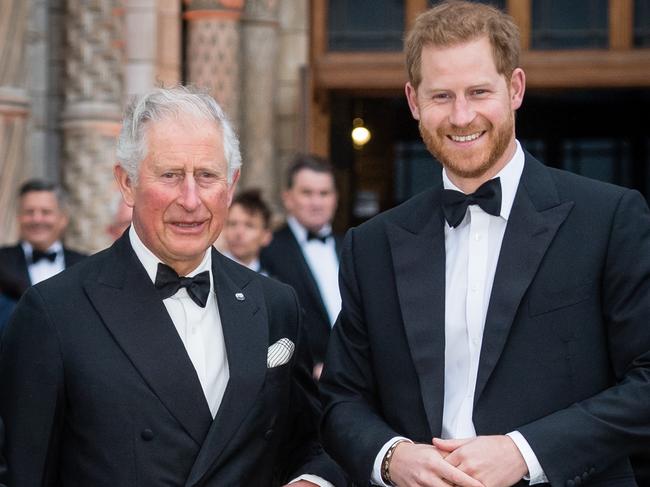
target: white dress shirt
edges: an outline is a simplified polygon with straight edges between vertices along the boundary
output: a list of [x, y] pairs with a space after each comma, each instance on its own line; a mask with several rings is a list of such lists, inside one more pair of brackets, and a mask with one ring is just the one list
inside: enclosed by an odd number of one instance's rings
[[[185, 288], [181, 288], [172, 297], [162, 300], [183, 343], [197, 374], [212, 416], [216, 416], [229, 379], [229, 368], [221, 320], [214, 290], [211, 259], [211, 248], [208, 248], [200, 265], [186, 276], [192, 277], [206, 270], [210, 273], [210, 291], [205, 308], [200, 307], [189, 296]], [[130, 242], [138, 258], [143, 265], [150, 279], [155, 283], [158, 264], [162, 262], [144, 245], [137, 234], [133, 225], [129, 230]], [[334, 487], [331, 483], [315, 475], [305, 474], [292, 481], [308, 480], [322, 487]]]
[[51, 252], [57, 254], [54, 262], [47, 259], [41, 259], [36, 263], [31, 263], [33, 250], [33, 245], [23, 240], [21, 244], [26, 260], [30, 281], [32, 285], [36, 284], [61, 272], [65, 269], [65, 263], [62, 243], [59, 241], [54, 242], [45, 252]]
[[[308, 231], [293, 217], [288, 217], [287, 222], [300, 246], [306, 261], [309, 266], [316, 281], [332, 327], [341, 309], [341, 299], [338, 284], [338, 275], [339, 263], [334, 239], [332, 235], [324, 243], [317, 239], [307, 240]], [[319, 231], [319, 235], [331, 235], [331, 227], [329, 223]]]
[[[181, 288], [172, 297], [162, 300], [183, 343], [196, 372], [212, 416], [214, 419], [218, 410], [229, 379], [229, 370], [221, 320], [214, 290], [211, 262], [211, 252], [208, 248], [200, 265], [186, 276], [191, 277], [204, 271], [210, 272], [210, 291], [205, 308], [200, 307], [190, 297], [185, 288]], [[143, 265], [150, 279], [155, 283], [157, 267], [161, 262], [142, 242], [132, 225], [129, 231], [130, 242], [138, 258]]]
[[255, 272], [259, 273], [268, 277], [265, 271], [261, 268], [261, 264], [259, 258], [256, 258], [248, 264], [246, 264], [238, 259], [234, 256], [228, 251], [223, 251], [222, 254], [234, 261], [246, 267]]
[[[477, 436], [472, 419], [475, 389], [485, 321], [503, 237], [524, 166], [524, 155], [519, 142], [516, 142], [516, 152], [507, 165], [495, 176], [500, 178], [502, 194], [500, 215], [494, 216], [485, 212], [477, 205], [470, 205], [462, 222], [454, 229], [445, 222], [445, 345], [444, 396], [441, 438], [465, 438]], [[537, 458], [528, 443], [517, 430], [508, 434], [518, 447], [528, 467], [531, 485], [548, 481]], [[395, 439], [391, 439], [381, 450], [375, 461], [372, 480], [379, 485], [384, 485], [381, 481], [380, 466], [386, 451]], [[445, 170], [443, 170], [443, 188], [460, 191], [450, 180]]]

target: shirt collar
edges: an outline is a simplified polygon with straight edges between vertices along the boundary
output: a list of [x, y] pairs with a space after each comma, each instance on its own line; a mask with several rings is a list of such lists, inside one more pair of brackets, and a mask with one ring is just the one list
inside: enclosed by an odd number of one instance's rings
[[[50, 252], [56, 253], [58, 258], [58, 256], [61, 252], [62, 254], [63, 246], [60, 240], [56, 240], [45, 252], [49, 253]], [[34, 248], [29, 242], [25, 241], [21, 241], [21, 246], [23, 250], [25, 256], [30, 260], [33, 253]]]
[[[500, 216], [508, 220], [514, 201], [516, 193], [523, 170], [525, 158], [523, 151], [519, 142], [515, 139], [516, 145], [515, 153], [512, 158], [501, 170], [495, 177], [500, 177], [502, 195]], [[462, 191], [451, 182], [448, 176], [445, 168], [442, 169], [443, 185], [445, 189], [452, 189], [458, 191]]]
[[242, 265], [256, 272], [260, 272], [261, 266], [259, 258], [254, 259], [251, 263], [247, 265], [238, 259], [228, 251], [224, 250], [222, 254], [227, 257], [241, 265]]
[[260, 260], [258, 259], [254, 259], [247, 267], [251, 270], [256, 271], [254, 272], [259, 272], [261, 271], [261, 267]]
[[[133, 250], [145, 269], [153, 284], [156, 278], [158, 263], [164, 263], [148, 249], [138, 236], [133, 225], [131, 225], [129, 229], [129, 237]], [[197, 274], [206, 270], [210, 272], [211, 276], [211, 248], [206, 250], [206, 251], [202, 261], [195, 269], [187, 274], [187, 277], [192, 277]], [[212, 279], [210, 279], [211, 285], [212, 288]]]
[[[296, 218], [292, 216], [287, 216], [287, 223], [297, 240], [301, 245], [307, 243], [307, 238], [308, 230], [302, 225], [298, 222]], [[331, 235], [332, 229], [331, 224], [326, 224], [316, 233], [321, 236], [327, 235]]]

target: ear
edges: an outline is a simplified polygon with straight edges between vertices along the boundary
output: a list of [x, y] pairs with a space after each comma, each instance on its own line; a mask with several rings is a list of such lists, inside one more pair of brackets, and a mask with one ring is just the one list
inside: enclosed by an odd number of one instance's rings
[[286, 189], [286, 190], [282, 192], [282, 199], [285, 210], [290, 211], [292, 210], [292, 196], [291, 191], [290, 189]]
[[238, 168], [233, 175], [232, 181], [228, 189], [228, 207], [230, 207], [235, 192], [236, 186], [240, 176], [240, 171]]
[[114, 167], [114, 175], [119, 188], [125, 202], [129, 207], [134, 207], [134, 186], [132, 181], [130, 177], [124, 168], [121, 165], [117, 164]]
[[408, 81], [405, 86], [405, 92], [409, 107], [411, 111], [413, 118], [417, 120], [420, 120], [419, 108], [417, 98], [417, 89]]
[[60, 231], [63, 232], [67, 226], [69, 222], [69, 214], [67, 210], [66, 211], [62, 211], [61, 214], [59, 223]]
[[520, 68], [516, 68], [513, 72], [510, 81], [510, 90], [511, 106], [512, 110], [517, 110], [522, 104], [524, 96], [525, 90], [525, 75], [524, 71]]
[[261, 241], [261, 247], [265, 247], [269, 245], [273, 237], [272, 233], [269, 229], [265, 229], [263, 237]]

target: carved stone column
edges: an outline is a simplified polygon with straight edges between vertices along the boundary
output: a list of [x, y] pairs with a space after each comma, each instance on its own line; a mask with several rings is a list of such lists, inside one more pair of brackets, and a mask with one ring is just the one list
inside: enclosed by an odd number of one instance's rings
[[242, 154], [246, 165], [242, 175], [242, 187], [257, 187], [262, 189], [267, 202], [273, 199], [278, 189], [277, 184], [276, 129], [275, 120], [276, 108], [279, 25], [279, 0], [247, 0], [242, 25], [242, 64], [243, 68], [242, 85]]
[[156, 79], [166, 86], [174, 85], [180, 82], [181, 78], [181, 61], [182, 57], [181, 42], [181, 3], [177, 0], [157, 0], [157, 22], [158, 26], [157, 45], [157, 62]]
[[176, 0], [122, 0], [125, 8], [125, 76], [124, 91], [129, 96], [145, 93], [155, 86], [162, 85], [168, 87], [177, 84], [180, 79], [181, 49], [181, 27], [180, 2]]
[[124, 22], [125, 40], [125, 75], [124, 84], [125, 92], [129, 97], [134, 95], [143, 93], [151, 89], [156, 81], [156, 64], [158, 24], [157, 19], [157, 0], [123, 0], [125, 9]]
[[236, 127], [240, 127], [240, 20], [245, 0], [185, 0], [186, 8], [184, 17], [187, 22], [186, 60], [188, 81], [209, 91], [220, 104]]
[[23, 168], [25, 148], [25, 132], [29, 101], [25, 90], [24, 47], [28, 2], [21, 0], [0, 0], [0, 82], [0, 244], [16, 241], [16, 184], [23, 179]]
[[[276, 156], [277, 174], [284, 175], [288, 164], [292, 161], [297, 152], [305, 152], [307, 148], [306, 135], [309, 129], [308, 119], [309, 103], [308, 77], [306, 67], [309, 61], [309, 14], [317, 2], [313, 0], [279, 0], [280, 6], [279, 18], [280, 22], [279, 59], [278, 63], [275, 129], [276, 133]], [[275, 201], [277, 212], [276, 216], [283, 217], [281, 198], [278, 191]], [[284, 177], [276, 181], [279, 191], [284, 186]], [[325, 134], [320, 133], [320, 138]]]
[[115, 138], [120, 128], [123, 92], [122, 73], [122, 12], [119, 0], [67, 0], [66, 25], [67, 45], [65, 97], [65, 107], [63, 113], [64, 147], [63, 183], [70, 195], [71, 211], [71, 221], [67, 233], [67, 243], [73, 247], [90, 252], [106, 247], [110, 242], [105, 230], [110, 218], [109, 209], [113, 191], [113, 180], [112, 169], [115, 162]]

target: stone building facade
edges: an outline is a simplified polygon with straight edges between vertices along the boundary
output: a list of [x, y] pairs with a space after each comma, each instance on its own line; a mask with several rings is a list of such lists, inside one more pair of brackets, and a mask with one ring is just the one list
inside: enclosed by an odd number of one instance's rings
[[305, 90], [304, 75], [308, 52], [308, 0], [0, 0], [0, 244], [16, 241], [15, 208], [17, 187], [26, 179], [38, 177], [60, 182], [69, 193], [71, 222], [66, 235], [67, 246], [92, 253], [111, 243], [105, 231], [116, 192], [113, 176], [115, 137], [119, 130], [122, 110], [129, 97], [155, 86], [189, 82], [209, 89], [234, 122], [242, 142], [243, 167], [240, 188], [259, 187], [277, 210], [283, 168], [295, 152], [305, 149], [300, 121]]

